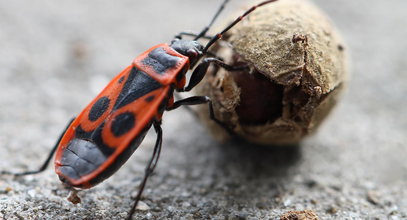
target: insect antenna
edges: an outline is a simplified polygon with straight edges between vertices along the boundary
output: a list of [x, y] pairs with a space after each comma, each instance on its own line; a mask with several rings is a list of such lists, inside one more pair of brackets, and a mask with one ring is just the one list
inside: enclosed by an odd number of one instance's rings
[[221, 13], [225, 7], [225, 6], [228, 2], [230, 0], [224, 0], [224, 2], [223, 2], [214, 16], [208, 26], [205, 27], [194, 39], [195, 41], [204, 36], [210, 28]]
[[210, 47], [218, 40], [221, 38], [222, 38], [223, 34], [229, 30], [238, 23], [245, 17], [259, 7], [276, 1], [278, 0], [267, 0], [269, 1], [264, 1], [252, 7], [243, 14], [240, 16], [233, 22], [223, 30], [217, 34], [209, 41], [205, 47], [202, 52], [205, 53], [206, 53], [209, 48]]

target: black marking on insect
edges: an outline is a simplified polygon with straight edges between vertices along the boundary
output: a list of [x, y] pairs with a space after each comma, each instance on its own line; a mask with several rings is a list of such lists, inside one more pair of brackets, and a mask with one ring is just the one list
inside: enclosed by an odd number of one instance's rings
[[84, 131], [80, 125], [76, 128], [75, 135], [76, 139], [88, 140], [94, 143], [104, 155], [108, 157], [114, 153], [114, 149], [111, 147], [106, 145], [103, 141], [101, 135], [102, 130], [104, 129], [105, 123], [102, 123], [102, 124], [95, 129], [95, 130], [88, 132]]
[[129, 131], [135, 126], [136, 122], [136, 117], [130, 112], [124, 112], [126, 113], [122, 113], [114, 118], [113, 121], [111, 128], [112, 132], [115, 136], [121, 136], [125, 134]]
[[105, 113], [109, 106], [110, 102], [109, 98], [105, 96], [103, 97], [101, 97], [93, 106], [88, 115], [89, 120], [91, 121], [95, 121], [97, 120]]
[[180, 60], [180, 58], [172, 56], [166, 52], [163, 48], [159, 47], [151, 51], [148, 55], [143, 61], [142, 59], [142, 63], [148, 66], [151, 66], [156, 72], [160, 74], [164, 74], [166, 73], [168, 69], [175, 67], [175, 66]]
[[[141, 71], [133, 67], [129, 76], [114, 106], [114, 109], [118, 109], [132, 102], [158, 88], [162, 87], [162, 85], [144, 72]], [[139, 85], [146, 85], [144, 86], [137, 86]]]
[[156, 96], [152, 95], [146, 98], [145, 99], [146, 102], [151, 102], [155, 97]]
[[124, 81], [125, 77], [126, 76], [122, 76], [118, 81], [118, 83], [122, 83]]

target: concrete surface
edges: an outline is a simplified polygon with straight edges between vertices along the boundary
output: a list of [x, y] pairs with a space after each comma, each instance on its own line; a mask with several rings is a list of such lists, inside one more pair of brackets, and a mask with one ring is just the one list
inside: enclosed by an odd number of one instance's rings
[[[407, 58], [406, 0], [383, 1], [375, 0], [316, 0], [318, 4], [329, 14], [342, 32], [351, 53], [350, 65], [352, 79], [341, 103], [317, 134], [293, 148], [268, 148], [239, 143], [218, 144], [200, 124], [184, 109], [168, 113], [164, 117], [164, 144], [161, 159], [154, 175], [148, 183], [143, 200], [149, 210], [138, 212], [134, 219], [275, 219], [285, 211], [312, 209], [323, 219], [407, 219], [407, 154], [406, 141], [407, 119], [405, 115], [407, 103]], [[191, 0], [150, 1], [130, 0], [117, 1], [19, 0], [17, 1], [0, 1], [0, 169], [19, 171], [39, 166], [69, 118], [82, 109], [113, 76], [130, 63], [135, 56], [155, 44], [169, 41], [177, 31], [196, 30], [206, 24], [219, 2], [214, 0], [203, 1]], [[18, 178], [0, 176], [0, 219], [123, 219], [132, 204], [130, 194], [134, 194], [156, 137], [151, 133], [126, 165], [110, 179], [94, 188], [80, 193], [82, 203], [75, 206], [66, 200], [68, 190], [63, 187], [51, 168], [42, 174]], [[234, 0], [227, 11], [237, 7], [242, 1]]]

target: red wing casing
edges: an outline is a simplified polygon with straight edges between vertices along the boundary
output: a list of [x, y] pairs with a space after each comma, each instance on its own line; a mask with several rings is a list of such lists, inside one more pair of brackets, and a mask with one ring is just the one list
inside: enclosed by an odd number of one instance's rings
[[79, 114], [66, 131], [57, 149], [55, 163], [55, 169], [61, 180], [69, 185], [82, 188], [89, 188], [109, 177], [119, 168], [123, 165], [140, 144], [154, 120], [159, 120], [172, 95], [173, 88], [172, 84], [176, 86], [179, 81], [176, 76], [189, 65], [188, 58], [175, 52], [166, 43], [152, 48], [136, 58], [132, 65], [128, 67], [115, 77], [97, 97]]

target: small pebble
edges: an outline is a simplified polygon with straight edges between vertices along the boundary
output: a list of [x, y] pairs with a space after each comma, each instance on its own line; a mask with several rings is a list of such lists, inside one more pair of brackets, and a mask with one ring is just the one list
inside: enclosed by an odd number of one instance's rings
[[378, 192], [372, 191], [368, 191], [367, 195], [367, 199], [371, 204], [375, 205], [379, 205], [380, 203], [379, 197], [377, 193]]
[[291, 205], [291, 201], [292, 200], [288, 199], [286, 200], [285, 200], [283, 204], [285, 205], [283, 206], [287, 206]]
[[77, 191], [72, 190], [69, 195], [67, 199], [67, 200], [76, 205], [77, 204], [81, 202], [80, 196], [79, 198], [77, 195]]
[[36, 194], [37, 194], [35, 189], [32, 189], [28, 191], [27, 193], [31, 198], [32, 196], [32, 198], [36, 196]]
[[141, 201], [139, 201], [136, 208], [137, 210], [144, 211], [150, 210], [150, 207], [145, 203]]
[[327, 209], [327, 213], [331, 214], [335, 214], [339, 211], [338, 210], [336, 207], [332, 206]]

